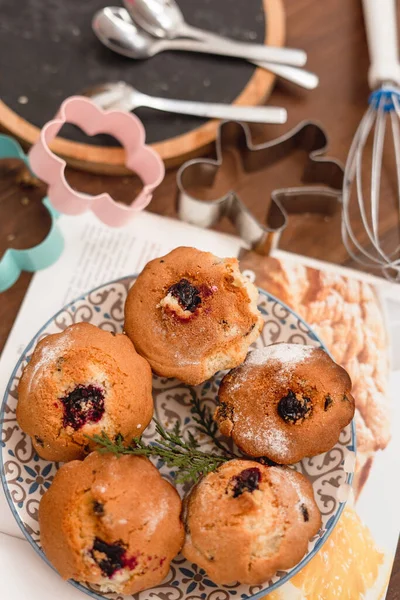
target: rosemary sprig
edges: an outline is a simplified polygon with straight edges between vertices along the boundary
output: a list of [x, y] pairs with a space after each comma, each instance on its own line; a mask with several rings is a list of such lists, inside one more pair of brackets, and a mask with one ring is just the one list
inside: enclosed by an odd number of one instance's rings
[[218, 430], [218, 425], [214, 420], [210, 408], [201, 400], [197, 396], [193, 395], [192, 400], [192, 406], [191, 411], [193, 420], [197, 423], [197, 429], [202, 433], [209, 436], [217, 447], [225, 453], [233, 457], [238, 458], [226, 445], [221, 442], [217, 436]]
[[182, 438], [178, 420], [171, 432], [166, 431], [158, 420], [154, 420], [159, 438], [148, 445], [143, 442], [141, 438], [135, 438], [127, 445], [120, 434], [113, 440], [103, 431], [100, 435], [86, 436], [92, 441], [98, 445], [98, 452], [112, 453], [118, 456], [126, 454], [149, 457], [158, 457], [170, 468], [176, 468], [180, 471], [176, 478], [177, 483], [183, 483], [189, 481], [197, 481], [201, 476], [213, 471], [230, 458], [198, 450], [198, 444], [193, 435], [189, 433], [189, 441], [185, 442]]

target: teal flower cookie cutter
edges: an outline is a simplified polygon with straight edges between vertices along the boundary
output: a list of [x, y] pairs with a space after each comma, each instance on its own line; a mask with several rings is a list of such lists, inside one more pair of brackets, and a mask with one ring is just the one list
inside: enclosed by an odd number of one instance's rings
[[[22, 271], [34, 272], [45, 268], [53, 264], [60, 256], [64, 247], [64, 240], [56, 222], [58, 218], [59, 214], [51, 205], [49, 200], [46, 196], [41, 202], [50, 214], [51, 222], [50, 230], [44, 240], [38, 244], [28, 249], [20, 249], [8, 248], [4, 254], [0, 261], [0, 293], [11, 287], [18, 279]], [[5, 159], [16, 158], [22, 161], [32, 174], [28, 158], [17, 141], [11, 137], [6, 135], [0, 135], [0, 159]]]

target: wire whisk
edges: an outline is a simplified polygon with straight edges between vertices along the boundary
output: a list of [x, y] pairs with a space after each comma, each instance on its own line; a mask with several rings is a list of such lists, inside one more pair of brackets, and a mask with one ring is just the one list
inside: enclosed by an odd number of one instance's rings
[[[398, 48], [395, 0], [363, 0], [364, 17], [366, 26], [371, 65], [369, 72], [369, 84], [372, 90], [369, 100], [369, 108], [362, 119], [352, 143], [346, 163], [343, 190], [342, 236], [345, 247], [352, 258], [367, 267], [379, 269], [385, 277], [394, 281], [400, 281], [400, 246], [389, 252], [383, 248], [379, 227], [380, 192], [384, 146], [387, 124], [391, 125], [392, 133], [397, 185], [397, 221], [400, 226], [400, 64], [398, 58]], [[363, 188], [363, 161], [365, 148], [371, 134], [373, 136], [372, 147], [372, 163], [370, 183], [370, 197], [368, 203]], [[354, 230], [351, 214], [354, 214], [354, 206], [350, 203], [354, 184], [362, 226], [367, 235], [367, 245], [360, 242]]]

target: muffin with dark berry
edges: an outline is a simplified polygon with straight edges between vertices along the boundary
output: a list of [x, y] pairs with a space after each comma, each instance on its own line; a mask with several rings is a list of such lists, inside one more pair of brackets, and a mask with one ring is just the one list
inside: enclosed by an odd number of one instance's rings
[[149, 361], [154, 372], [164, 377], [176, 377], [182, 381], [195, 385], [204, 381], [220, 370], [236, 366], [243, 361], [250, 345], [259, 335], [263, 325], [263, 320], [257, 306], [258, 292], [255, 286], [240, 273], [237, 259], [221, 259], [210, 253], [191, 248], [180, 247], [174, 250], [167, 255], [148, 263], [129, 292], [125, 308], [125, 329], [139, 353]]
[[249, 585], [258, 585], [268, 580], [279, 570], [290, 569], [298, 563], [307, 551], [308, 542], [318, 531], [321, 525], [321, 517], [313, 495], [312, 485], [303, 475], [288, 468], [265, 466], [256, 462], [236, 459], [226, 463], [202, 479], [185, 500], [183, 515], [186, 533], [185, 543], [182, 552], [187, 559], [203, 568], [215, 583], [225, 585], [237, 582]]
[[151, 369], [147, 362], [137, 354], [132, 343], [126, 335], [114, 335], [87, 323], [79, 323], [66, 328], [64, 332], [48, 336], [38, 343], [22, 375], [18, 389], [17, 420], [22, 430], [31, 436], [35, 449], [40, 456], [49, 460], [66, 461], [84, 457], [95, 446], [87, 437], [105, 431], [112, 439], [117, 433], [128, 439], [139, 436], [149, 423], [153, 413], [152, 384]]
[[221, 383], [219, 391], [219, 404], [214, 415], [222, 434], [232, 437], [236, 444], [247, 454], [253, 457], [265, 457], [279, 464], [293, 464], [305, 457], [313, 456], [329, 450], [337, 443], [341, 430], [350, 423], [354, 415], [355, 406], [351, 391], [351, 380], [346, 371], [332, 360], [322, 349], [298, 344], [279, 343], [250, 352], [243, 364], [226, 375]]
[[40, 539], [44, 551], [48, 559], [64, 579], [72, 579], [100, 586], [101, 591], [110, 591], [129, 595], [159, 584], [168, 573], [170, 562], [180, 550], [184, 540], [184, 530], [180, 519], [181, 501], [174, 487], [163, 478], [147, 458], [127, 455], [121, 457], [93, 452], [83, 461], [71, 461], [59, 469], [50, 487], [41, 500], [39, 511]]

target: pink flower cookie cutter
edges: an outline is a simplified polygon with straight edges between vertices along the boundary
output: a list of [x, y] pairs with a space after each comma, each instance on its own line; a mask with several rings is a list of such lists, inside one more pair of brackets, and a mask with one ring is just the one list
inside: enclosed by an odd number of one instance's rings
[[[61, 213], [69, 215], [79, 215], [90, 210], [104, 223], [112, 227], [121, 227], [128, 223], [134, 215], [145, 208], [151, 200], [154, 189], [162, 182], [165, 172], [164, 164], [158, 154], [145, 143], [145, 132], [143, 124], [134, 114], [112, 110], [103, 110], [86, 97], [74, 96], [63, 101], [55, 118], [47, 123], [42, 129], [38, 140], [32, 147], [29, 153], [30, 167], [37, 176], [48, 184], [48, 196], [54, 208]], [[125, 165], [139, 176], [143, 184], [142, 190], [129, 206], [116, 202], [107, 192], [93, 196], [73, 190], [65, 178], [66, 161], [53, 153], [49, 146], [66, 122], [79, 126], [88, 135], [106, 133], [115, 137], [124, 147], [126, 156]]]

